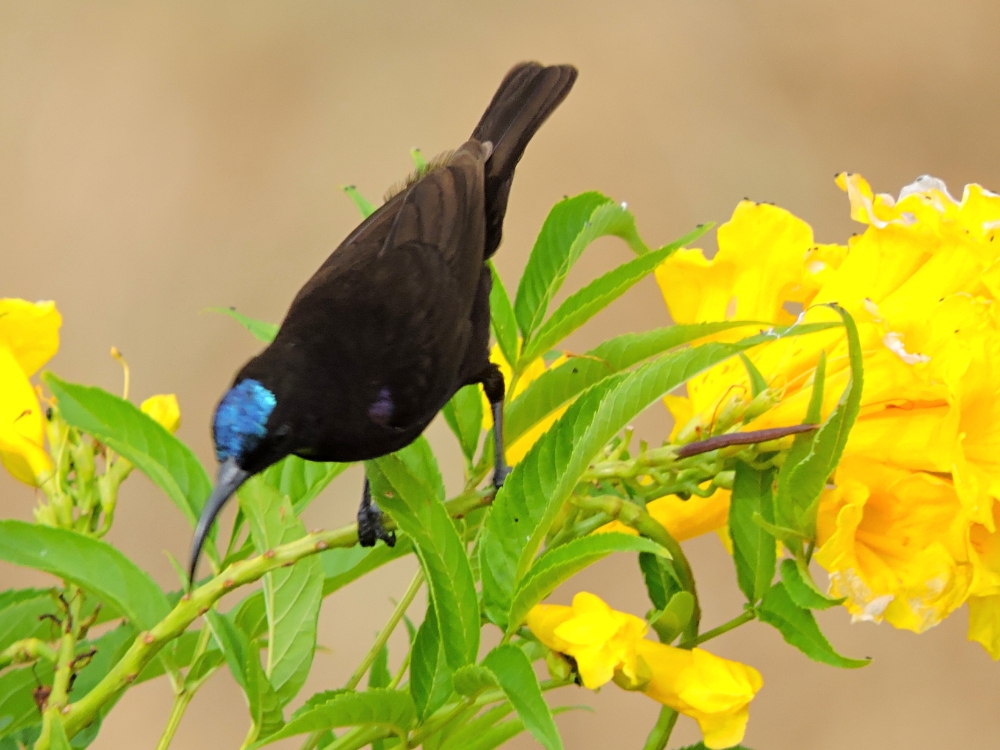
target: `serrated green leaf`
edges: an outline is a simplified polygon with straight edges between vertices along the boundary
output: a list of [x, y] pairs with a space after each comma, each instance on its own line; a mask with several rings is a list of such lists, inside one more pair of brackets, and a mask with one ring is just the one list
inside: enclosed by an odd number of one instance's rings
[[733, 554], [739, 587], [751, 604], [758, 602], [770, 586], [774, 577], [776, 564], [776, 539], [764, 528], [753, 520], [755, 513], [768, 522], [773, 522], [773, 509], [772, 486], [775, 473], [773, 469], [759, 470], [742, 461], [737, 460], [729, 514], [729, 531], [733, 544]]
[[781, 562], [780, 571], [782, 581], [789, 596], [795, 604], [802, 608], [809, 609], [826, 609], [842, 604], [846, 598], [835, 599], [828, 596], [818, 589], [809, 572], [807, 564], [801, 560], [786, 559]]
[[490, 296], [491, 326], [500, 349], [508, 363], [516, 363], [519, 355], [518, 334], [518, 328], [514, 310], [504, 285], [492, 261], [486, 262], [490, 270], [492, 281]]
[[362, 195], [354, 185], [346, 185], [341, 187], [345, 193], [354, 203], [360, 212], [363, 219], [367, 219], [371, 214], [375, 212], [376, 207]]
[[582, 394], [538, 441], [515, 467], [498, 493], [488, 515], [480, 545], [480, 560], [485, 610], [489, 618], [505, 629], [514, 588], [530, 567], [557, 513], [576, 486], [592, 460], [608, 441], [624, 428], [644, 409], [693, 376], [742, 351], [787, 335], [797, 335], [814, 330], [796, 326], [789, 329], [777, 329], [733, 343], [711, 342], [695, 348], [661, 355], [634, 370], [610, 376]]
[[458, 440], [462, 451], [468, 461], [472, 461], [476, 452], [482, 430], [483, 413], [481, 391], [479, 385], [475, 384], [460, 388], [442, 410], [446, 422]]
[[273, 341], [277, 333], [279, 326], [275, 324], [255, 319], [242, 314], [232, 307], [208, 307], [206, 311], [218, 313], [225, 315], [235, 320], [242, 325], [258, 340], [265, 343], [269, 343]]
[[526, 727], [539, 742], [549, 750], [562, 750], [563, 745], [549, 708], [545, 701], [531, 664], [522, 650], [515, 645], [507, 644], [493, 649], [482, 662], [496, 677], [502, 689]]
[[391, 514], [400, 529], [412, 539], [426, 576], [432, 604], [437, 614], [447, 662], [453, 669], [475, 661], [479, 645], [480, 617], [477, 593], [465, 546], [443, 504], [443, 482], [436, 488], [429, 485], [440, 481], [440, 474], [425, 439], [421, 438], [398, 453], [365, 463], [373, 495], [381, 508]]
[[516, 440], [540, 421], [571, 401], [586, 389], [609, 376], [669, 350], [726, 330], [753, 325], [749, 322], [728, 321], [724, 322], [672, 326], [639, 333], [625, 334], [606, 341], [582, 355], [571, 357], [565, 365], [547, 370], [525, 388], [505, 409], [505, 436], [509, 444]]
[[409, 671], [410, 677], [409, 690], [419, 718], [424, 719], [443, 705], [452, 692], [452, 670], [448, 665], [439, 632], [437, 617], [433, 608], [429, 606], [424, 620], [417, 632], [413, 642]]
[[811, 612], [795, 604], [789, 595], [783, 584], [779, 582], [773, 585], [765, 594], [760, 604], [756, 609], [758, 618], [779, 630], [786, 642], [796, 647], [813, 660], [843, 668], [855, 668], [867, 665], [871, 659], [849, 659], [838, 654], [823, 635]]
[[661, 556], [648, 553], [640, 553], [638, 558], [639, 564], [651, 603], [656, 610], [664, 610], [673, 595], [680, 590], [680, 585], [675, 576], [671, 566]]
[[528, 364], [544, 354], [650, 273], [680, 247], [701, 235], [699, 230], [656, 251], [647, 253], [631, 260], [604, 274], [568, 297], [533, 334], [523, 347], [518, 366], [522, 369]]
[[[211, 482], [203, 467], [190, 449], [136, 406], [99, 388], [72, 384], [60, 379], [50, 372], [45, 372], [42, 378], [57, 400], [60, 415], [72, 426], [93, 436], [131, 462], [167, 494], [193, 527], [211, 491]], [[206, 547], [207, 553], [219, 559], [212, 543]]]
[[[314, 555], [298, 561], [294, 566], [277, 569], [264, 576], [263, 594], [268, 624], [268, 644], [266, 673], [282, 705], [286, 705], [298, 692], [308, 676], [316, 646], [317, 623], [322, 596], [324, 577], [320, 560]], [[301, 520], [297, 518], [287, 497], [280, 495], [260, 478], [254, 477], [242, 486], [238, 493], [240, 505], [249, 522], [255, 546], [260, 554], [305, 536], [306, 530]]]
[[267, 677], [261, 665], [259, 648], [247, 638], [246, 634], [225, 617], [212, 610], [206, 612], [206, 619], [235, 680], [244, 691], [249, 705], [252, 724], [249, 741], [266, 738], [284, 726], [281, 701]]
[[838, 464], [852, 427], [859, 413], [863, 386], [863, 366], [861, 346], [856, 326], [850, 314], [835, 304], [834, 309], [841, 315], [847, 335], [850, 369], [849, 381], [836, 406], [827, 419], [811, 437], [808, 454], [796, 461], [803, 451], [795, 450], [779, 472], [775, 502], [775, 520], [778, 524], [799, 530], [807, 538], [814, 538], [818, 501], [828, 479]]
[[499, 687], [496, 677], [491, 671], [482, 665], [472, 664], [462, 667], [453, 674], [453, 683], [455, 692], [462, 696], [472, 697], [487, 689]]
[[627, 551], [669, 556], [663, 548], [651, 540], [636, 536], [619, 533], [604, 533], [576, 539], [547, 551], [537, 559], [528, 573], [519, 583], [514, 593], [508, 620], [507, 633], [512, 634], [522, 624], [529, 611], [549, 595], [555, 588], [578, 572], [616, 551]]
[[416, 712], [410, 696], [403, 691], [384, 689], [343, 693], [301, 714], [287, 723], [281, 731], [253, 745], [252, 748], [258, 748], [287, 737], [341, 727], [370, 726], [386, 727], [395, 733], [402, 735], [412, 728], [416, 720]]
[[519, 327], [526, 341], [542, 323], [549, 303], [563, 283], [569, 271], [589, 244], [599, 237], [610, 235], [619, 236], [629, 244], [638, 255], [649, 251], [637, 234], [633, 217], [623, 206], [596, 192], [589, 192], [559, 202], [551, 210], [543, 225], [529, 257], [516, 294], [514, 308]]
[[740, 353], [740, 357], [747, 371], [751, 384], [751, 396], [755, 397], [767, 389], [767, 383], [763, 376], [759, 370], [745, 353]]
[[64, 529], [35, 525], [15, 520], [0, 521], [0, 559], [17, 565], [47, 572], [75, 583], [113, 606], [141, 628], [149, 630], [168, 614], [171, 608], [164, 593], [149, 576], [115, 548], [105, 542]]
[[289, 497], [296, 515], [300, 515], [313, 499], [334, 479], [351, 465], [347, 463], [323, 462], [313, 462], [294, 456], [288, 456], [259, 474], [263, 481], [275, 489], [279, 495], [284, 495]]

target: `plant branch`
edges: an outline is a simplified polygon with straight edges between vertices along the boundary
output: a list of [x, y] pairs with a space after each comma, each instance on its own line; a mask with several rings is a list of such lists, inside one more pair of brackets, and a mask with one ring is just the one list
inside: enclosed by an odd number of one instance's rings
[[729, 621], [698, 636], [692, 639], [681, 642], [678, 647], [689, 649], [719, 636], [755, 619], [757, 614], [751, 609], [747, 609], [743, 613]]

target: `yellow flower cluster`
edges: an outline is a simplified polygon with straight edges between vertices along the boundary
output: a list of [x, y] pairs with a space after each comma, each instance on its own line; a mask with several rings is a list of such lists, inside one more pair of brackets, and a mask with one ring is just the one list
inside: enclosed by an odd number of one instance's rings
[[648, 628], [645, 621], [632, 615], [613, 610], [598, 597], [586, 591], [574, 596], [572, 607], [540, 604], [528, 614], [527, 625], [539, 640], [548, 647], [575, 660], [578, 673], [585, 687], [595, 690], [612, 679], [624, 689], [640, 691], [657, 701], [695, 719], [702, 731], [707, 748], [729, 748], [743, 740], [749, 712], [749, 704], [763, 684], [761, 674], [751, 667], [723, 659], [701, 649], [681, 649], [644, 638]]
[[[45, 420], [36, 391], [30, 380], [58, 351], [61, 316], [53, 302], [32, 303], [21, 299], [0, 299], [0, 461], [16, 479], [33, 486], [41, 486], [51, 475], [53, 463], [45, 447]], [[175, 395], [155, 395], [142, 403], [141, 409], [171, 433], [179, 427], [180, 409]]]
[[[656, 271], [671, 316], [679, 323], [741, 319], [777, 324], [836, 319], [821, 303], [836, 302], [848, 310], [858, 323], [866, 371], [861, 414], [852, 432], [833, 487], [825, 493], [820, 510], [817, 559], [830, 573], [832, 595], [848, 597], [845, 604], [856, 619], [886, 620], [898, 627], [922, 632], [968, 601], [970, 606], [970, 638], [981, 642], [995, 658], [1000, 658], [1000, 542], [997, 538], [997, 500], [1000, 496], [1000, 245], [1000, 196], [969, 184], [961, 200], [955, 200], [941, 181], [923, 176], [894, 197], [875, 194], [860, 176], [842, 174], [836, 182], [849, 196], [852, 218], [868, 226], [844, 246], [814, 244], [811, 227], [785, 210], [771, 205], [742, 202], [718, 234], [718, 254], [710, 261], [698, 250], [681, 250]], [[824, 415], [831, 411], [848, 379], [846, 342], [842, 331], [833, 331], [782, 340], [758, 348], [749, 356], [781, 402], [746, 426], [755, 430], [803, 421], [820, 350], [828, 354]], [[733, 359], [689, 381], [687, 396], [667, 398], [679, 431], [694, 435], [710, 433], [719, 415], [749, 401], [750, 382], [742, 362]]]

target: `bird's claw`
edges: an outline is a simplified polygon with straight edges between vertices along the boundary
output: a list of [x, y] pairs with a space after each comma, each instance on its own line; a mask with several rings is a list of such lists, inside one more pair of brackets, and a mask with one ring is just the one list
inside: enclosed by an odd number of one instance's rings
[[391, 547], [395, 546], [396, 538], [394, 531], [386, 530], [383, 523], [383, 514], [376, 504], [373, 502], [360, 508], [357, 515], [359, 544], [363, 547], [373, 547], [380, 538], [387, 546]]

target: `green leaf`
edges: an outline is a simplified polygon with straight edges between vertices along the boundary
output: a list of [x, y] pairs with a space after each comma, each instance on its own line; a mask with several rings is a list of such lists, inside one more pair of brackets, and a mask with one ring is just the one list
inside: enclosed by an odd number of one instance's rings
[[491, 620], [506, 629], [506, 619], [514, 588], [530, 567], [560, 508], [573, 491], [592, 460], [610, 440], [648, 406], [693, 376], [740, 352], [762, 343], [773, 341], [785, 335], [797, 335], [813, 330], [797, 326], [767, 332], [732, 343], [710, 342], [696, 348], [661, 355], [636, 369], [611, 376], [582, 394], [536, 443], [515, 467], [498, 493], [488, 515], [480, 545], [480, 568], [483, 582], [484, 608]]
[[789, 596], [795, 604], [804, 609], [826, 609], [842, 604], [846, 598], [832, 598], [820, 591], [817, 587], [804, 560], [784, 559], [781, 564], [780, 571], [782, 581]]
[[[324, 577], [320, 560], [314, 555], [298, 561], [294, 566], [281, 568], [265, 575], [263, 589], [268, 625], [267, 675], [282, 705], [286, 705], [298, 693], [308, 676], [316, 646], [317, 623], [322, 596]], [[238, 491], [240, 505], [249, 522], [255, 546], [260, 554], [305, 536], [306, 530], [301, 520], [297, 518], [287, 497], [281, 495], [259, 478], [254, 477]]]
[[673, 595], [680, 590], [680, 585], [675, 576], [672, 567], [659, 555], [644, 552], [639, 554], [639, 564], [651, 603], [656, 610], [664, 610]]
[[453, 669], [475, 661], [479, 649], [480, 616], [477, 592], [465, 545], [443, 505], [443, 482], [437, 489], [428, 483], [441, 481], [439, 473], [425, 439], [421, 438], [397, 453], [365, 463], [373, 495], [382, 509], [390, 513], [400, 529], [412, 538], [427, 579], [431, 602], [436, 612], [448, 665]]
[[770, 586], [774, 577], [776, 564], [776, 540], [765, 528], [754, 522], [754, 514], [758, 514], [766, 521], [773, 522], [773, 509], [772, 486], [775, 473], [773, 469], [758, 470], [741, 460], [737, 460], [729, 514], [729, 531], [733, 544], [733, 554], [739, 587], [751, 604], [758, 602]]
[[555, 367], [546, 371], [530, 383], [520, 395], [507, 405], [505, 412], [505, 437], [510, 444], [540, 421], [571, 401], [589, 387], [618, 372], [666, 351], [719, 332], [754, 324], [746, 321], [725, 321], [727, 322], [672, 326], [639, 333], [630, 333], [611, 339], [582, 355], [573, 357], [563, 366]]
[[351, 465], [347, 463], [323, 462], [313, 462], [294, 456], [289, 456], [270, 467], [260, 474], [263, 481], [275, 489], [278, 494], [288, 496], [293, 506], [296, 516], [300, 514], [317, 495], [334, 479]]
[[412, 541], [405, 537], [397, 540], [395, 547], [381, 545], [371, 548], [355, 547], [330, 549], [319, 555], [324, 576], [323, 595], [325, 597], [382, 565], [405, 556], [413, 552]]
[[441, 411], [448, 425], [457, 438], [463, 453], [468, 461], [472, 461], [475, 455], [482, 430], [483, 415], [481, 390], [478, 383], [460, 388]]
[[235, 679], [246, 695], [250, 710], [252, 725], [250, 732], [250, 741], [269, 737], [284, 726], [281, 701], [267, 678], [261, 665], [259, 648], [247, 639], [246, 635], [228, 619], [213, 610], [208, 610], [206, 617], [216, 640]]
[[149, 630], [168, 614], [171, 608], [164, 593], [149, 576], [115, 548], [105, 542], [64, 529], [36, 525], [14, 520], [0, 521], [0, 559], [17, 565], [47, 572], [77, 584], [102, 600], [110, 603], [142, 629]]
[[740, 353], [740, 357], [746, 369], [751, 382], [751, 396], [755, 397], [767, 389], [767, 383], [762, 374], [745, 353]]
[[488, 259], [487, 264], [490, 270], [492, 281], [490, 296], [491, 324], [493, 332], [502, 353], [508, 363], [517, 363], [519, 351], [517, 322], [514, 311], [505, 287], [492, 261]]
[[481, 665], [471, 664], [463, 667], [456, 671], [453, 676], [454, 691], [460, 695], [468, 697], [474, 697], [484, 690], [500, 687], [492, 671]]
[[516, 631], [532, 608], [548, 596], [555, 588], [578, 572], [602, 559], [612, 552], [625, 551], [648, 553], [669, 557], [666, 551], [653, 541], [641, 537], [619, 533], [604, 533], [576, 539], [547, 551], [540, 556], [528, 573], [519, 583], [514, 593], [510, 612], [507, 618], [507, 629], [508, 635]]
[[428, 607], [424, 620], [417, 632], [413, 642], [409, 671], [410, 677], [409, 690], [419, 717], [424, 719], [443, 706], [452, 692], [452, 678], [453, 670], [448, 666], [443, 645], [440, 638], [438, 620], [433, 607]]
[[684, 630], [688, 625], [694, 613], [696, 602], [693, 595], [687, 591], [678, 591], [671, 598], [666, 607], [652, 618], [651, 625], [657, 633], [661, 641], [668, 644], [674, 641]]
[[56, 613], [56, 603], [50, 589], [23, 589], [0, 592], [0, 651], [21, 639], [39, 637], [46, 641], [58, 639], [58, 632], [54, 630], [55, 626], [50, 620], [39, 620], [42, 615]]
[[842, 668], [855, 668], [867, 665], [871, 659], [849, 659], [838, 654], [823, 635], [810, 611], [795, 604], [782, 582], [773, 585], [765, 594], [757, 610], [758, 618], [775, 627], [782, 635], [786, 642], [796, 647], [813, 660]]
[[616, 204], [608, 197], [596, 192], [588, 192], [557, 203], [551, 210], [543, 225], [529, 257], [515, 297], [514, 310], [522, 334], [526, 341], [542, 323], [549, 303], [563, 283], [569, 271], [589, 244], [600, 236], [613, 235], [623, 238], [638, 255], [649, 251], [637, 234], [633, 218], [623, 205]]
[[[674, 326], [635, 334], [628, 334], [609, 340], [583, 355], [572, 357], [565, 365], [549, 369], [528, 385], [522, 393], [506, 408], [505, 433], [508, 441], [513, 442], [539, 422], [577, 397], [580, 393], [611, 375], [673, 348], [722, 331], [759, 324], [745, 321], [727, 321], [725, 322]], [[809, 324], [814, 326], [808, 332], [828, 329], [838, 324]]]
[[[468, 750], [489, 732], [499, 722], [513, 712], [513, 707], [508, 701], [503, 701], [462, 725], [458, 726], [443, 739], [440, 750]], [[515, 716], [514, 721], [521, 722]], [[523, 722], [521, 726], [523, 731]]]
[[562, 750], [563, 745], [549, 708], [545, 701], [533, 669], [527, 657], [521, 649], [511, 644], [506, 644], [493, 649], [483, 661], [483, 666], [492, 671], [508, 699], [514, 707], [525, 726], [540, 743], [548, 750]]
[[596, 279], [567, 298], [545, 322], [534, 333], [524, 346], [518, 362], [521, 368], [543, 355], [596, 314], [650, 273], [681, 246], [697, 236], [698, 232], [653, 252], [646, 253], [623, 264]]
[[392, 678], [388, 668], [388, 645], [383, 645], [372, 664], [368, 677], [368, 684], [369, 688], [383, 688], [388, 686]]
[[[190, 449], [150, 417], [132, 404], [99, 388], [71, 384], [60, 379], [50, 372], [45, 372], [42, 378], [57, 400], [60, 415], [72, 426], [93, 436], [131, 462], [165, 492], [194, 527], [211, 490], [211, 482], [203, 467]], [[214, 545], [210, 544], [206, 553], [217, 557]]]
[[[796, 529], [809, 539], [814, 538], [818, 501], [828, 479], [838, 464], [852, 427], [860, 411], [863, 382], [862, 351], [857, 329], [852, 317], [842, 307], [831, 305], [842, 317], [847, 336], [850, 367], [849, 381], [834, 410], [821, 426], [811, 437], [808, 454], [796, 462], [801, 453], [793, 442], [793, 451], [779, 473], [775, 503], [775, 521], [781, 525]], [[814, 412], [817, 389], [822, 387], [822, 378], [818, 376], [810, 410]]]
[[399, 735], [405, 735], [413, 726], [416, 720], [416, 713], [411, 697], [407, 693], [397, 690], [377, 689], [363, 692], [340, 693], [327, 702], [321, 703], [301, 713], [287, 723], [281, 731], [252, 746], [258, 748], [287, 737], [341, 727], [370, 726], [384, 727]]
[[225, 315], [232, 318], [242, 325], [256, 338], [260, 341], [265, 343], [269, 343], [273, 341], [279, 328], [278, 325], [262, 321], [249, 317], [238, 312], [232, 307], [210, 307], [205, 310]]
[[376, 210], [376, 207], [362, 195], [354, 185], [346, 185], [341, 188], [355, 204], [359, 210], [363, 218], [366, 219]]

